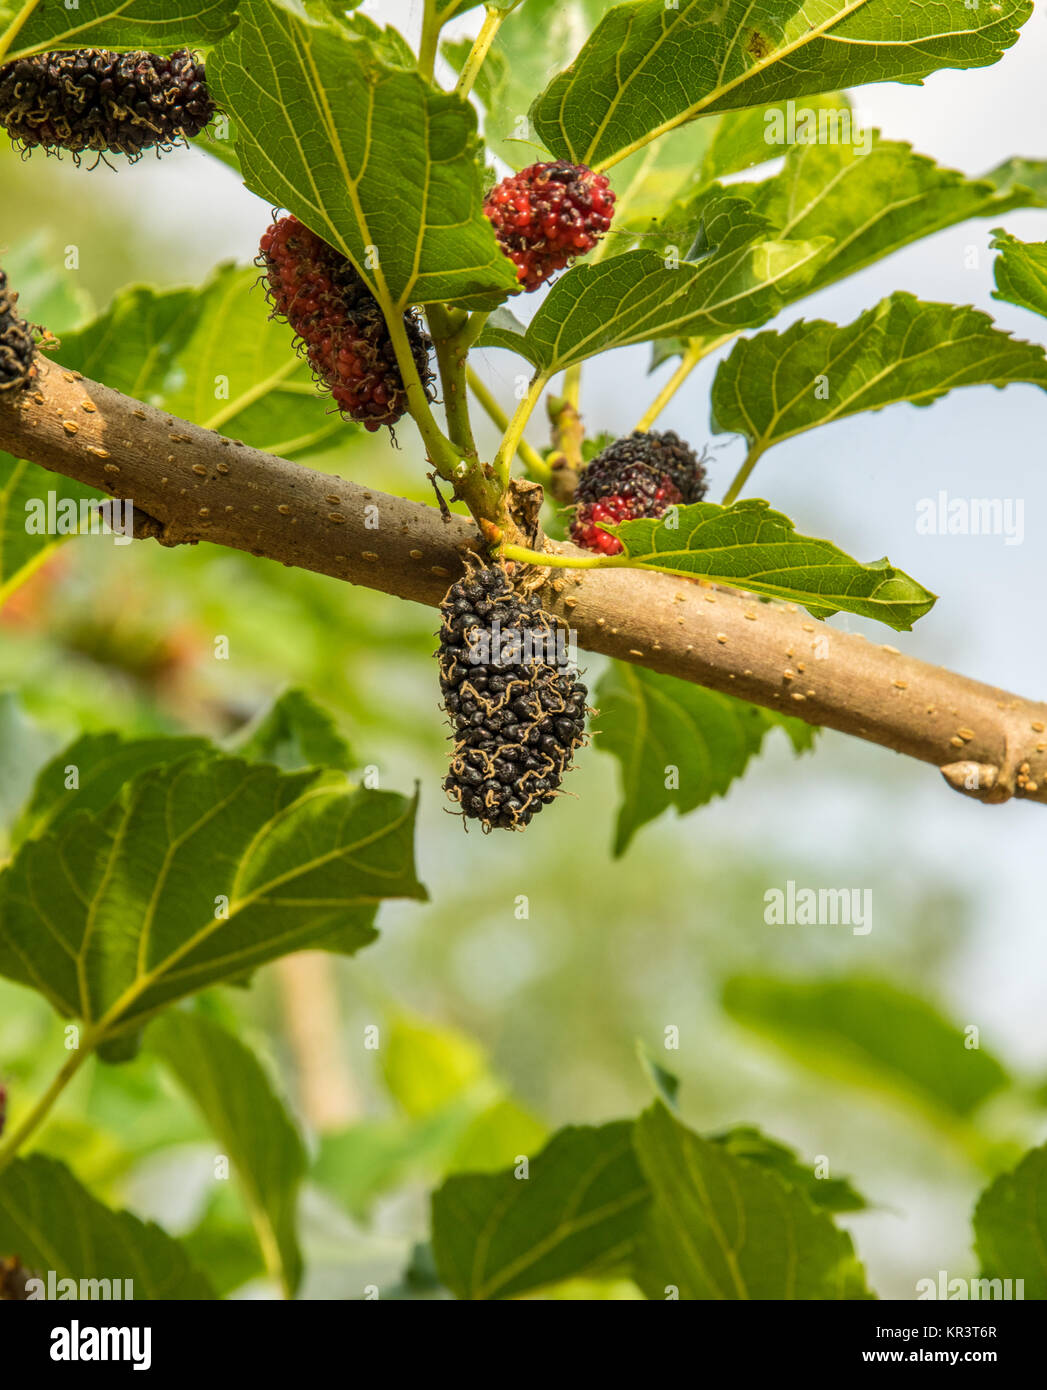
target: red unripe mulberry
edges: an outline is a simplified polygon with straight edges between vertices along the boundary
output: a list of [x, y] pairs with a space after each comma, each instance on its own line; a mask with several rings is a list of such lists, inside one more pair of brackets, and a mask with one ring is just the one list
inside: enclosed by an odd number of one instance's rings
[[534, 290], [576, 257], [591, 250], [611, 225], [615, 196], [606, 176], [562, 160], [533, 165], [501, 181], [488, 195], [483, 208], [503, 250], [516, 265], [518, 277], [527, 291]]
[[[350, 261], [291, 215], [276, 220], [262, 236], [260, 250], [267, 290], [275, 316], [288, 321], [318, 381], [328, 388], [342, 413], [372, 431], [395, 424], [407, 410], [407, 395], [383, 311]], [[431, 400], [433, 377], [428, 365], [431, 343], [412, 311], [403, 315], [404, 328], [423, 387]]]

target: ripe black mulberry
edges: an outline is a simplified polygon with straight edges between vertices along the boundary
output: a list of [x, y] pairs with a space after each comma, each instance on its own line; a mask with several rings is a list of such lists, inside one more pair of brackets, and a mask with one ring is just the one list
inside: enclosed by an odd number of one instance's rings
[[503, 567], [476, 568], [451, 587], [443, 602], [438, 657], [444, 706], [454, 725], [452, 759], [444, 787], [466, 818], [478, 820], [485, 832], [496, 828], [523, 829], [543, 807], [553, 801], [575, 753], [584, 741], [587, 691], [574, 672], [567, 648], [565, 630], [532, 598], [515, 589]]
[[[290, 323], [318, 381], [330, 389], [339, 410], [371, 431], [396, 423], [407, 410], [407, 395], [383, 311], [350, 261], [291, 215], [276, 219], [263, 235], [260, 248], [268, 295], [275, 315]], [[433, 398], [433, 375], [429, 368], [430, 342], [412, 311], [402, 317], [418, 374], [429, 399]]]
[[0, 121], [14, 142], [27, 151], [40, 146], [49, 152], [70, 151], [78, 163], [82, 152], [123, 153], [134, 163], [148, 149], [166, 150], [201, 133], [216, 111], [207, 87], [204, 65], [185, 48], [166, 58], [147, 52], [116, 53], [101, 49], [82, 49], [41, 54], [16, 60], [0, 67]]
[[0, 394], [18, 391], [27, 384], [33, 373], [34, 342], [31, 330], [17, 312], [17, 293], [8, 289], [6, 273], [0, 268]]
[[610, 226], [616, 197], [606, 176], [561, 160], [550, 163], [535, 164], [502, 180], [486, 197], [483, 210], [494, 229], [501, 248], [517, 267], [518, 277], [527, 291], [532, 291], [575, 258], [591, 250]]
[[707, 491], [706, 471], [703, 462], [673, 431], [663, 433], [637, 432], [608, 446], [586, 468], [575, 492], [576, 509], [570, 535], [578, 546], [610, 556], [621, 552], [623, 544], [602, 526], [643, 517], [661, 517], [669, 506], [700, 502]]

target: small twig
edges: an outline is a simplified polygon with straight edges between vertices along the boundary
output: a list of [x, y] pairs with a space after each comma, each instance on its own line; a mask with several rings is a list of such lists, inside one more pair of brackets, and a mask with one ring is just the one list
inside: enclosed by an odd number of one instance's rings
[[436, 0], [425, 0], [423, 20], [418, 62], [419, 73], [429, 82], [433, 81], [437, 53], [442, 22], [437, 10]]
[[[504, 434], [509, 425], [509, 418], [485, 384], [473, 368], [467, 366], [466, 371], [468, 386], [479, 403], [492, 421]], [[522, 437], [517, 442], [516, 453], [536, 481], [546, 483], [552, 478], [552, 470], [539, 453]]]
[[682, 356], [678, 366], [635, 426], [636, 430], [642, 432], [649, 431], [661, 413], [685, 382], [699, 362], [737, 335], [731, 332], [713, 340], [693, 339]]
[[729, 505], [735, 501], [751, 475], [764, 450], [762, 446], [754, 446], [747, 453], [746, 457], [723, 497], [723, 505]]
[[455, 94], [465, 99], [470, 92], [506, 15], [505, 12], [489, 6], [482, 26], [460, 74], [455, 90]]
[[494, 461], [495, 470], [504, 488], [508, 485], [512, 459], [519, 449], [527, 423], [548, 381], [548, 376], [537, 372], [530, 384], [526, 394], [519, 404], [513, 416], [509, 421]]

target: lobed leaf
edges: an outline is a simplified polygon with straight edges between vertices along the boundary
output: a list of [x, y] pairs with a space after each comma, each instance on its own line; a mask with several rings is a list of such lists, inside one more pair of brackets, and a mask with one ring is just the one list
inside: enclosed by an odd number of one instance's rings
[[781, 173], [763, 183], [732, 185], [731, 193], [750, 198], [756, 211], [767, 219], [781, 238], [810, 238], [825, 235], [835, 238], [802, 291], [806, 295], [849, 275], [911, 243], [972, 218], [996, 216], [1020, 207], [1047, 207], [1043, 181], [1047, 163], [1038, 168], [1027, 161], [1020, 170], [1003, 167], [980, 179], [971, 179], [920, 154], [906, 143], [884, 140], [877, 131], [869, 131], [869, 150], [844, 142], [794, 145], [788, 150]]
[[350, 790], [340, 774], [288, 773], [215, 753], [146, 768], [108, 808], [61, 817], [53, 828], [24, 843], [0, 876], [0, 973], [42, 993], [61, 1014], [83, 1018], [91, 1042], [127, 1039], [164, 1006], [211, 984], [241, 979], [259, 965], [292, 951], [314, 947], [350, 955], [376, 937], [373, 921], [378, 902], [391, 897], [424, 898], [413, 868], [414, 803], [394, 794]]

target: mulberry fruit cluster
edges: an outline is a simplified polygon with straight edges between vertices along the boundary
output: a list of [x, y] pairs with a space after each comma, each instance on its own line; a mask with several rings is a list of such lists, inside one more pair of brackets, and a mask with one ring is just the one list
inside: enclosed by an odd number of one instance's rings
[[0, 268], [0, 394], [21, 389], [29, 380], [32, 373], [34, 353], [34, 343], [31, 331], [23, 319], [17, 313], [17, 293], [8, 289], [6, 274]]
[[[291, 215], [276, 220], [263, 235], [260, 248], [270, 302], [276, 315], [290, 323], [317, 379], [329, 389], [340, 410], [372, 431], [395, 424], [407, 410], [407, 396], [383, 312], [352, 264], [345, 257]], [[433, 376], [429, 368], [430, 341], [412, 312], [402, 316], [410, 347], [423, 386], [432, 400]]]
[[554, 797], [584, 736], [587, 690], [574, 673], [567, 658], [564, 630], [533, 599], [518, 592], [502, 567], [476, 568], [450, 589], [443, 602], [438, 658], [444, 706], [454, 725], [454, 747], [444, 788], [468, 819], [479, 820], [485, 832], [496, 828], [521, 829]]
[[77, 161], [84, 151], [122, 153], [135, 162], [149, 148], [164, 150], [201, 133], [216, 111], [207, 87], [204, 67], [190, 51], [182, 49], [167, 58], [146, 52], [115, 53], [98, 48], [42, 54], [17, 60], [0, 67], [0, 121], [14, 141], [27, 151], [40, 146], [49, 152], [70, 151]]
[[608, 446], [587, 466], [575, 491], [576, 510], [571, 528], [571, 539], [582, 548], [611, 556], [623, 550], [621, 542], [602, 528], [607, 524], [662, 515], [669, 506], [693, 503], [702, 500], [708, 488], [704, 463], [673, 431], [663, 432], [637, 432]]
[[607, 177], [563, 160], [533, 165], [501, 181], [486, 198], [483, 210], [494, 229], [501, 248], [517, 267], [518, 277], [527, 291], [534, 290], [578, 256], [591, 250], [611, 225], [615, 198]]

